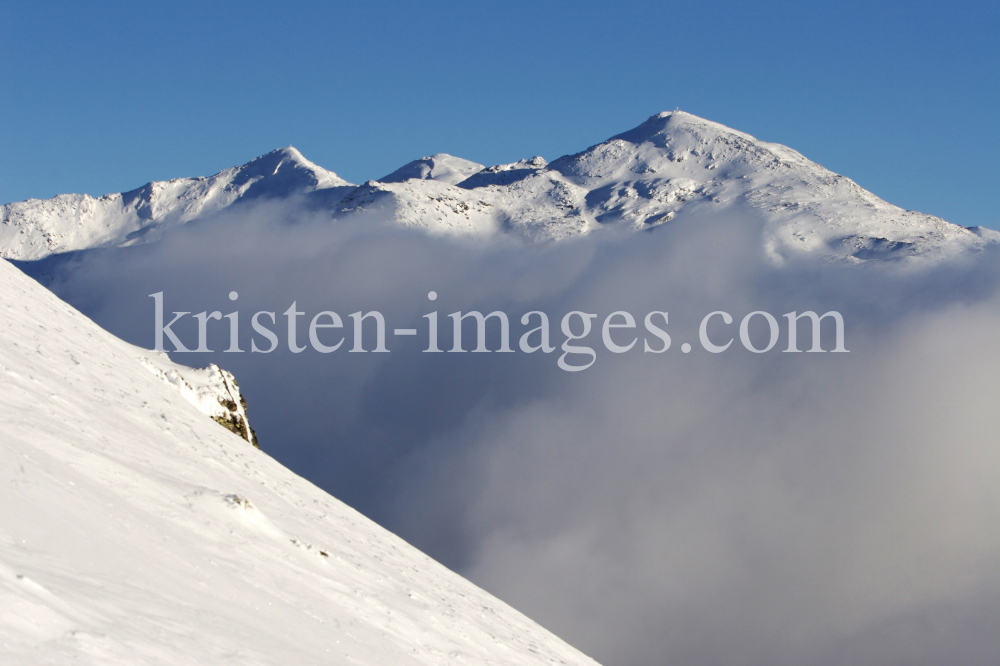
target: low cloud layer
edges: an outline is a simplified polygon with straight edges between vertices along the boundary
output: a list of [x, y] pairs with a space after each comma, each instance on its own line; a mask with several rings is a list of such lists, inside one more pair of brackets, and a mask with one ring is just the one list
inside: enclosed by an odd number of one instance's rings
[[[759, 220], [693, 219], [652, 232], [538, 245], [502, 240], [487, 244], [434, 238], [370, 220], [341, 224], [265, 204], [187, 228], [149, 246], [91, 252], [45, 265], [42, 281], [116, 335], [149, 348], [153, 342], [153, 293], [162, 291], [168, 311], [240, 311], [241, 348], [249, 349], [253, 312], [284, 312], [293, 301], [309, 317], [325, 309], [341, 315], [378, 309], [392, 327], [417, 327], [420, 336], [388, 339], [390, 354], [314, 353], [174, 354], [173, 359], [192, 366], [215, 362], [237, 374], [263, 448], [282, 462], [512, 604], [594, 657], [609, 664], [729, 664], [984, 663], [1000, 651], [995, 629], [1000, 618], [1000, 386], [998, 270], [995, 253], [952, 267], [772, 265], [762, 256]], [[445, 350], [452, 311], [507, 312], [514, 341], [525, 330], [519, 316], [535, 309], [550, 314], [555, 346], [563, 342], [558, 319], [573, 310], [598, 314], [587, 342], [598, 354], [593, 367], [575, 374], [558, 370], [554, 353], [426, 354], [426, 313], [438, 310]], [[611, 354], [601, 343], [600, 322], [619, 309], [641, 319], [650, 311], [669, 311], [672, 347], [663, 354], [644, 353], [642, 340], [627, 354]], [[850, 354], [786, 354], [785, 312], [842, 312]], [[782, 325], [780, 342], [767, 354], [752, 354], [739, 343], [739, 321], [756, 310], [771, 312]], [[698, 324], [716, 309], [733, 314], [733, 325], [714, 324], [713, 335], [737, 340], [724, 354], [708, 354], [698, 342]], [[213, 322], [209, 340], [217, 351], [228, 346], [228, 329]], [[757, 342], [768, 330], [759, 316], [750, 331]], [[194, 343], [197, 330], [191, 325], [177, 332]], [[810, 347], [805, 323], [798, 347]]]

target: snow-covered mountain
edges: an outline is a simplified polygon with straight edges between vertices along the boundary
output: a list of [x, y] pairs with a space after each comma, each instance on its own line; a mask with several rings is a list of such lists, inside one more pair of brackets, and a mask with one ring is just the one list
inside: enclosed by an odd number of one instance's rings
[[423, 158], [411, 162], [390, 174], [379, 179], [379, 182], [386, 183], [404, 182], [411, 179], [429, 179], [454, 185], [465, 180], [472, 175], [482, 170], [484, 166], [474, 162], [442, 153]]
[[153, 240], [165, 229], [252, 199], [306, 198], [309, 209], [326, 209], [333, 218], [385, 218], [432, 233], [488, 236], [503, 232], [540, 240], [571, 238], [608, 227], [639, 231], [667, 224], [697, 223], [714, 215], [742, 216], [763, 222], [762, 245], [775, 262], [803, 253], [852, 261], [904, 257], [943, 258], [980, 248], [995, 237], [889, 204], [847, 178], [830, 172], [797, 152], [680, 111], [657, 114], [639, 126], [583, 151], [548, 163], [540, 156], [490, 168], [443, 153], [416, 160], [380, 180], [354, 186], [304, 159], [294, 148], [287, 148], [208, 178], [153, 183], [132, 192], [93, 199], [85, 195], [63, 195], [47, 201], [31, 200], [0, 207], [0, 257], [35, 260], [52, 253]]
[[336, 201], [355, 188], [337, 175], [306, 160], [295, 148], [290, 147], [273, 151], [242, 166], [227, 169], [211, 177], [185, 178], [153, 182], [130, 192], [110, 194], [95, 198], [85, 194], [63, 194], [47, 200], [31, 200], [0, 206], [0, 257], [31, 260], [62, 252], [156, 240], [165, 228], [185, 223], [242, 203], [263, 199], [279, 199], [297, 195], [330, 196]]
[[260, 451], [208, 420], [179, 389], [171, 372], [190, 373], [146, 357], [104, 331], [9, 264], [0, 259], [0, 514], [0, 660], [5, 664], [386, 664], [591, 664], [595, 663], [523, 616], [286, 469]]

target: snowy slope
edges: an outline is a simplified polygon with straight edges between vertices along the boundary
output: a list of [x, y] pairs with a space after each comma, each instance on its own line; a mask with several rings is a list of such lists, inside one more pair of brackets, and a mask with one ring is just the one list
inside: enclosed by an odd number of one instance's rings
[[588, 191], [587, 210], [600, 224], [619, 223], [639, 229], [666, 223], [687, 213], [729, 213], [762, 215], [766, 221], [763, 244], [775, 259], [800, 252], [814, 252], [857, 260], [914, 255], [936, 257], [952, 255], [984, 244], [974, 232], [932, 216], [907, 211], [885, 202], [847, 178], [837, 175], [783, 145], [759, 141], [751, 136], [681, 111], [657, 114], [638, 127], [576, 155], [561, 158], [549, 166]]
[[637, 127], [583, 151], [548, 163], [539, 157], [484, 169], [453, 187], [411, 179], [393, 187], [370, 183], [359, 205], [357, 191], [341, 203], [342, 213], [373, 209], [409, 226], [421, 226], [432, 232], [488, 233], [505, 229], [533, 239], [560, 239], [586, 234], [605, 226], [640, 231], [668, 223], [696, 222], [719, 214], [764, 220], [763, 247], [776, 262], [803, 253], [857, 262], [875, 259], [913, 257], [940, 259], [983, 247], [991, 238], [934, 217], [898, 208], [787, 147], [758, 140], [746, 134], [677, 110], [658, 114]]
[[8, 264], [0, 260], [0, 510], [0, 658], [3, 664], [594, 664], [537, 625], [289, 471], [247, 443], [212, 422], [140, 361], [135, 349], [114, 338]]
[[403, 182], [410, 179], [429, 179], [454, 185], [466, 179], [484, 168], [481, 164], [443, 153], [432, 155], [409, 163], [385, 177], [379, 179], [379, 182], [388, 183]]
[[639, 231], [663, 225], [695, 224], [714, 215], [736, 216], [763, 223], [762, 247], [776, 263], [795, 255], [812, 255], [852, 262], [915, 257], [940, 260], [983, 247], [996, 239], [928, 215], [900, 209], [794, 151], [680, 111], [657, 114], [639, 126], [576, 154], [547, 163], [541, 156], [487, 168], [443, 153], [413, 161], [378, 181], [370, 181], [356, 188], [305, 160], [294, 148], [278, 151], [208, 179], [154, 183], [136, 192], [93, 199], [72, 195], [0, 207], [0, 256], [33, 260], [54, 252], [155, 239], [159, 230], [255, 196], [282, 197], [303, 194], [310, 209], [326, 209], [333, 218], [387, 219], [435, 234], [489, 236], [504, 232], [535, 240], [557, 240], [584, 235], [605, 227]]
[[110, 245], [125, 245], [136, 242], [154, 240], [167, 228], [213, 214], [239, 202], [313, 194], [322, 195], [334, 203], [355, 187], [336, 175], [306, 160], [295, 148], [290, 147], [273, 151], [244, 165], [228, 169], [208, 178], [184, 178], [149, 183], [136, 190], [93, 198], [87, 195], [64, 194], [48, 200], [33, 199], [0, 207], [0, 257], [30, 260], [57, 253]]
[[183, 396], [186, 400], [200, 411], [255, 446], [259, 448], [255, 432], [250, 424], [247, 412], [247, 405], [234, 376], [214, 363], [204, 368], [193, 368], [173, 363], [165, 352], [157, 352], [133, 347], [136, 358], [156, 376]]

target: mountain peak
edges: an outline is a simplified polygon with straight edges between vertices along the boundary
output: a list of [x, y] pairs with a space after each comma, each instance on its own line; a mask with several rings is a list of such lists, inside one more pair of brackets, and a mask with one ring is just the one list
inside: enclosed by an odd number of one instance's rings
[[[663, 137], [677, 133], [692, 132], [708, 135], [731, 134], [746, 139], [756, 141], [753, 137], [718, 123], [681, 110], [661, 112], [650, 117], [637, 127], [612, 137], [609, 141], [618, 140], [623, 140], [638, 144], [651, 141], [657, 144], [656, 137]], [[657, 142], [664, 145], [664, 139]]]
[[236, 168], [237, 174], [233, 181], [238, 186], [248, 183], [255, 179], [267, 179], [267, 188], [249, 186], [260, 191], [248, 192], [252, 196], [286, 196], [294, 191], [307, 191], [349, 185], [335, 173], [319, 166], [305, 158], [300, 151], [291, 146], [274, 150]]
[[210, 177], [186, 178], [151, 182], [134, 190], [94, 198], [87, 195], [60, 195], [48, 200], [32, 200], [0, 206], [0, 257], [20, 259], [36, 259], [53, 254], [108, 245], [141, 243], [156, 239], [165, 228], [215, 213], [239, 202], [284, 198], [304, 194], [312, 202], [330, 206], [355, 187], [335, 174], [309, 161], [295, 147], [289, 146], [271, 151], [244, 164], [226, 169]]
[[483, 169], [483, 165], [444, 153], [438, 153], [431, 156], [426, 156], [407, 164], [388, 175], [378, 179], [383, 183], [393, 183], [404, 182], [411, 179], [434, 180], [454, 185], [464, 180]]
[[422, 157], [359, 189], [311, 162], [291, 145], [210, 177], [153, 183], [136, 191], [93, 199], [69, 195], [0, 207], [0, 253], [10, 258], [33, 259], [68, 250], [155, 240], [161, 229], [213, 213], [239, 202], [293, 197], [310, 210], [327, 210], [335, 218], [378, 212], [404, 224], [444, 233], [493, 233], [510, 230], [532, 238], [563, 238], [583, 234], [611, 224], [642, 230], [708, 216], [736, 214], [764, 222], [763, 241], [769, 255], [777, 259], [803, 252], [863, 261], [910, 256], [946, 256], [985, 245], [994, 239], [935, 218], [899, 209], [783, 145], [761, 141], [750, 135], [676, 109], [655, 114], [637, 126], [578, 153], [547, 163], [540, 157], [488, 167], [444, 153]]

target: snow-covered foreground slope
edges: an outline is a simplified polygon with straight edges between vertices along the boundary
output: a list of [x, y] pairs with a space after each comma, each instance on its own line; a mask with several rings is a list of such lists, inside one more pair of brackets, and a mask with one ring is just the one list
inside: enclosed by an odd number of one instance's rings
[[306, 160], [293, 148], [282, 149], [212, 177], [152, 183], [136, 191], [97, 198], [66, 194], [47, 201], [33, 200], [0, 206], [0, 257], [30, 260], [61, 252], [155, 240], [163, 230], [243, 202], [263, 198], [288, 200], [291, 214], [300, 207], [324, 210], [334, 219], [356, 218], [385, 219], [432, 233], [490, 236], [505, 232], [531, 239], [565, 239], [609, 227], [637, 231], [664, 225], [695, 224], [713, 215], [740, 216], [763, 222], [762, 247], [775, 262], [798, 255], [813, 255], [853, 262], [914, 257], [942, 259], [985, 246], [990, 236], [885, 202], [847, 178], [831, 172], [792, 150], [680, 111], [657, 114], [639, 126], [576, 154], [547, 163], [541, 156], [489, 168], [445, 153], [421, 158], [380, 179], [356, 187]]
[[166, 353], [152, 351], [134, 347], [135, 356], [156, 376], [178, 392], [201, 412], [259, 448], [255, 432], [249, 422], [246, 402], [233, 375], [215, 364], [202, 368], [192, 368], [173, 363]]
[[8, 264], [0, 260], [0, 582], [0, 662], [7, 664], [590, 664], [595, 663], [531, 621], [294, 474], [210, 420], [140, 362], [133, 348], [114, 338]]

